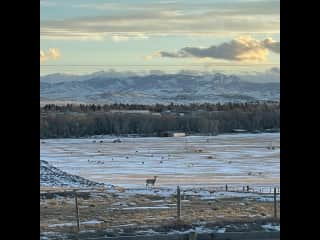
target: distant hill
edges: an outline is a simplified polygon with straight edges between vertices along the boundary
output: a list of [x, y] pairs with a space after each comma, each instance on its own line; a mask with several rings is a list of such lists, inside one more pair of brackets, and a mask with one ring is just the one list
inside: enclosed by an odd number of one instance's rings
[[234, 75], [228, 75], [219, 73], [204, 75], [180, 74], [151, 74], [147, 75], [119, 74], [111, 74], [108, 72], [98, 72], [96, 73], [79, 76], [75, 75], [53, 74], [41, 77], [40, 86], [41, 98], [47, 102], [54, 101], [61, 101], [66, 102], [71, 101], [87, 103], [97, 103], [101, 104], [108, 103], [141, 103], [148, 104], [161, 103], [166, 104], [172, 102], [186, 104], [194, 102], [209, 102], [213, 103], [220, 102], [241, 102], [261, 100], [265, 100], [278, 101], [280, 96], [280, 86], [279, 82], [256, 82], [242, 77]]

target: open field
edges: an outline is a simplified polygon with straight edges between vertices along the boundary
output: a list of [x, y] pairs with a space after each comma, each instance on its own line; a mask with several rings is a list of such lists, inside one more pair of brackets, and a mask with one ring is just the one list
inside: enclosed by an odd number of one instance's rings
[[[93, 232], [102, 231], [105, 235], [112, 236], [150, 234], [155, 234], [163, 232], [170, 233], [177, 233], [196, 228], [197, 231], [208, 232], [280, 231], [279, 221], [272, 218], [274, 212], [272, 198], [272, 194], [219, 192], [211, 191], [211, 197], [204, 198], [203, 195], [196, 195], [187, 191], [182, 192], [182, 203], [181, 222], [177, 225], [176, 204], [176, 196], [173, 194], [164, 195], [140, 194], [131, 194], [120, 188], [110, 191], [101, 189], [83, 189], [78, 192], [78, 198], [81, 232]], [[40, 229], [42, 233], [71, 233], [76, 231], [75, 203], [73, 194], [70, 190], [66, 191], [66, 188], [43, 188], [40, 203], [41, 219]], [[161, 189], [154, 189], [149, 192], [154, 192]], [[280, 203], [278, 198], [278, 209]], [[53, 191], [56, 194], [49, 194]]]
[[[178, 185], [187, 186], [202, 186], [227, 184], [274, 185], [279, 185], [280, 159], [280, 133], [270, 133], [268, 134], [234, 134], [214, 136], [194, 136], [170, 138], [121, 138], [122, 143], [113, 143], [114, 138], [109, 136], [103, 137], [80, 139], [50, 139], [41, 141], [41, 159], [45, 160], [64, 171], [98, 182], [132, 188], [144, 187], [145, 179], [157, 175], [158, 179], [156, 185], [169, 187]], [[271, 144], [275, 147], [274, 151], [266, 148]]]
[[[75, 200], [73, 190], [77, 190], [80, 218], [80, 233], [93, 237], [111, 237], [165, 234], [181, 234], [193, 230], [199, 233], [248, 232], [261, 232], [280, 231], [279, 219], [280, 215], [280, 194], [279, 189], [280, 154], [279, 133], [268, 134], [235, 134], [206, 137], [202, 136], [195, 136], [171, 138], [121, 138], [121, 142], [113, 143], [114, 138], [109, 136], [83, 139], [53, 139], [41, 140], [41, 166], [42, 180], [40, 204], [40, 228], [43, 239], [74, 239], [67, 234], [74, 234], [76, 230], [76, 221]], [[177, 185], [181, 186], [182, 205], [181, 220], [177, 222], [176, 189]], [[159, 176], [155, 186], [147, 189], [145, 185], [145, 179], [155, 176]], [[274, 219], [274, 200], [272, 192], [275, 186], [277, 190], [277, 219]], [[250, 186], [249, 193], [242, 187]], [[225, 192], [225, 183], [230, 187]], [[273, 149], [268, 148], [272, 142]]]

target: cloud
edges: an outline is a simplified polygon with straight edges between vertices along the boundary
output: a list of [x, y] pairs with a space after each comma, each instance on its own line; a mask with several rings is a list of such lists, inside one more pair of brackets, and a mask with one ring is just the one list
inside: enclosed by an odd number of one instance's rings
[[263, 45], [270, 50], [276, 53], [280, 53], [280, 42], [277, 42], [272, 39], [272, 38], [268, 38], [263, 41]]
[[136, 33], [134, 34], [129, 34], [115, 35], [111, 35], [111, 40], [115, 42], [119, 42], [131, 40], [139, 40], [148, 39], [148, 36], [145, 35], [140, 33]]
[[147, 60], [152, 60], [152, 59], [161, 57], [161, 53], [160, 52], [156, 52], [150, 55], [144, 56], [144, 59]]
[[40, 0], [40, 6], [43, 7], [50, 7], [57, 6], [57, 3], [55, 2], [50, 1], [46, 0]]
[[136, 38], [127, 36], [128, 33], [138, 33], [148, 36], [163, 36], [172, 35], [177, 36], [230, 35], [230, 33], [241, 34], [270, 34], [272, 33], [279, 34], [280, 30], [280, 26], [279, 1], [269, 1], [263, 1], [235, 2], [232, 4], [214, 3], [191, 3], [183, 4], [176, 2], [162, 4], [150, 3], [138, 4], [115, 2], [96, 4], [81, 4], [77, 7], [87, 8], [97, 12], [96, 16], [77, 16], [73, 18], [64, 18], [41, 21], [40, 31], [42, 39], [67, 40], [83, 39], [90, 40], [102, 40], [113, 37], [116, 41], [121, 39], [120, 35], [126, 35], [128, 40]]
[[257, 62], [265, 61], [269, 52], [280, 53], [280, 42], [274, 41], [271, 37], [261, 41], [255, 39], [249, 36], [245, 36], [234, 39], [229, 42], [226, 42], [216, 46], [211, 46], [207, 48], [191, 47], [186, 47], [181, 49], [177, 52], [168, 52], [162, 51], [155, 53], [151, 55], [145, 59], [151, 59], [155, 57], [178, 58], [201, 58], [219, 59], [235, 61], [259, 61]]
[[275, 74], [280, 76], [280, 68], [278, 67], [274, 67], [270, 69], [267, 71], [267, 72], [271, 74]]
[[242, 1], [232, 0], [227, 3], [223, 1], [187, 1], [160, 1], [158, 0], [154, 1], [148, 0], [150, 1], [138, 1], [133, 2], [121, 1], [99, 2], [83, 3], [72, 4], [71, 7], [76, 8], [92, 9], [102, 11], [110, 11], [110, 10], [119, 12], [123, 11], [124, 8], [126, 12], [134, 12], [143, 11], [156, 13], [164, 11], [182, 11], [184, 12], [210, 10], [211, 13], [215, 15], [220, 14], [220, 15], [237, 14], [237, 15], [242, 14], [246, 15], [259, 14], [280, 14], [280, 0], [266, 0], [250, 1], [252, 0]]
[[40, 50], [40, 63], [45, 62], [49, 60], [55, 60], [61, 56], [61, 54], [59, 50], [60, 49], [54, 48], [49, 48], [49, 49], [46, 53], [44, 50]]

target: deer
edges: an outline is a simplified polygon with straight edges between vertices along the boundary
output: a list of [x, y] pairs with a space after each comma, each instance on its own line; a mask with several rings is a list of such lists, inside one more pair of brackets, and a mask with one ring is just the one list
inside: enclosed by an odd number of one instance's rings
[[157, 177], [158, 176], [154, 176], [154, 178], [152, 179], [146, 179], [146, 186], [147, 188], [149, 184], [150, 186], [150, 183], [153, 187], [156, 181]]

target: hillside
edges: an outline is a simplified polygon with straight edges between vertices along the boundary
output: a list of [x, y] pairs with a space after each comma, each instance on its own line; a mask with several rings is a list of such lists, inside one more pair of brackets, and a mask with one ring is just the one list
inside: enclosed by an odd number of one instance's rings
[[158, 103], [167, 104], [171, 102], [186, 104], [195, 102], [199, 103], [208, 102], [214, 103], [219, 102], [243, 102], [261, 100], [270, 100], [275, 101], [279, 100], [280, 90], [280, 86], [279, 82], [258, 82], [248, 81], [235, 75], [229, 75], [218, 73], [206, 75], [176, 74], [163, 74], [159, 75], [155, 74], [143, 75], [113, 75], [102, 72], [79, 76], [71, 75], [55, 74], [41, 77], [40, 88], [41, 97], [47, 101], [74, 101], [88, 103], [97, 103], [101, 104], [118, 103], [138, 103], [151, 104]]

